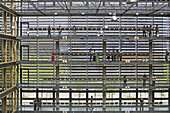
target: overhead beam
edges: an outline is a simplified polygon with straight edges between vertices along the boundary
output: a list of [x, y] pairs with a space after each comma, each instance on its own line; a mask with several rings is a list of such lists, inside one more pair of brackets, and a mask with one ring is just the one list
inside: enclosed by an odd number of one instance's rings
[[70, 16], [71, 16], [71, 13], [65, 1], [64, 2], [65, 6]]
[[98, 13], [102, 2], [100, 0], [100, 2], [96, 11], [95, 15], [99, 14]]
[[[167, 7], [169, 5], [165, 5], [159, 8], [154, 10], [148, 14], [146, 15], [149, 16], [154, 13], [159, 11], [165, 7]], [[161, 14], [160, 13], [160, 15], [161, 15]]]
[[[63, 0], [40, 0], [41, 1], [34, 0], [29, 1], [32, 2], [63, 2]], [[97, 2], [100, 0], [71, 0], [73, 2]], [[152, 1], [154, 0], [146, 0], [148, 1], [144, 0], [140, 0], [139, 2], [154, 2]], [[23, 1], [17, 0], [15, 1], [13, 1], [13, 3], [16, 2], [27, 2], [27, 0], [21, 0]], [[113, 2], [113, 1], [113, 0], [101, 0], [101, 2]], [[154, 1], [155, 2], [169, 2], [166, 0], [162, 0], [160, 1]], [[0, 1], [3, 3], [8, 2], [12, 2], [10, 1]], [[121, 3], [122, 2], [126, 2], [128, 0], [121, 0]], [[115, 0], [114, 0], [114, 2], [119, 2], [120, 0]], [[70, 2], [70, 0], [64, 0], [66, 2]]]
[[[7, 12], [16, 16], [18, 16], [16, 12], [12, 9], [6, 6], [1, 3], [0, 4], [0, 9]], [[3, 2], [7, 3], [9, 1], [0, 1]], [[10, 0], [9, 2], [11, 2]]]
[[131, 6], [123, 12], [120, 16], [124, 16], [124, 14], [130, 10], [136, 3], [132, 3], [134, 4], [131, 4]]
[[[67, 39], [76, 40], [77, 39], [78, 40], [82, 40], [86, 39], [90, 40], [99, 39], [115, 39], [130, 40], [134, 40], [134, 37], [132, 36], [120, 36], [122, 37], [114, 36], [103, 36], [105, 37], [101, 36], [87, 36], [89, 37], [85, 36], [67, 36]], [[42, 35], [43, 36], [39, 35], [41, 36], [36, 37], [38, 36], [28, 36], [30, 37], [26, 36], [22, 37], [22, 39], [48, 39], [46, 38], [51, 39], [57, 39], [62, 40], [61, 37], [55, 36], [49, 37]], [[142, 39], [151, 40], [169, 40], [169, 37], [161, 37], [163, 36], [155, 37], [147, 37], [139, 36], [140, 39], [138, 40]]]
[[[16, 13], [20, 16], [43, 16], [42, 13], [38, 12], [18, 12]], [[83, 16], [110, 16], [109, 13], [99, 13], [95, 15], [95, 13], [92, 13], [88, 14], [88, 13]], [[159, 17], [169, 17], [170, 15], [170, 13], [166, 13], [161, 15], [159, 14], [151, 14], [148, 16]], [[70, 16], [70, 13], [63, 13], [65, 12], [61, 13], [59, 12], [58, 14], [56, 11], [58, 17], [59, 16]], [[123, 16], [135, 16], [136, 17], [137, 16], [135, 12], [134, 14], [132, 13], [124, 13]], [[54, 13], [48, 12], [43, 13], [47, 16], [56, 16]], [[71, 13], [71, 16], [82, 16], [82, 14], [80, 13]], [[149, 15], [147, 14], [142, 14], [138, 15], [138, 17], [141, 17]], [[116, 13], [116, 16], [122, 16], [122, 13]]]
[[27, 1], [29, 3], [39, 12], [44, 16], [46, 16], [46, 14], [45, 14], [40, 10], [39, 10], [33, 2]]

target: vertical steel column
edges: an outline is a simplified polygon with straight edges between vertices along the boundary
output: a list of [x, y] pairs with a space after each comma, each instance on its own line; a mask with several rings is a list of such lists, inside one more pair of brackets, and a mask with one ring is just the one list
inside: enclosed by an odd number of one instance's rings
[[[7, 96], [5, 96], [2, 100], [2, 113], [7, 113]], [[2, 89], [7, 90], [7, 68], [5, 68], [4, 71], [4, 88]]]
[[[56, 68], [56, 109], [59, 109], [59, 65], [57, 65]], [[59, 44], [59, 40], [57, 40], [56, 43], [56, 53], [59, 52], [60, 52]], [[59, 56], [56, 55], [56, 61], [59, 61]]]
[[[59, 65], [57, 65], [56, 68], [56, 109], [59, 109]], [[56, 53], [59, 52], [60, 52], [59, 44], [59, 40], [57, 40], [56, 43]], [[59, 55], [56, 55], [56, 61], [59, 61]]]
[[16, 48], [17, 44], [16, 43], [18, 42], [14, 41], [14, 61], [16, 61], [17, 57], [17, 46]]
[[56, 108], [59, 109], [59, 66], [60, 65], [56, 66]]
[[[19, 17], [17, 17], [17, 37], [19, 37]], [[21, 25], [22, 27], [22, 24]], [[21, 31], [21, 33], [22, 33], [22, 32]]]
[[106, 60], [106, 40], [103, 39], [103, 62], [107, 61]]
[[[103, 92], [102, 90], [103, 96], [103, 110], [107, 109], [106, 108], [106, 67], [107, 66], [103, 65]], [[103, 57], [103, 61], [106, 61], [106, 40], [103, 40], [103, 54], [104, 52]]]
[[14, 35], [16, 38], [17, 32], [17, 18], [18, 17], [14, 16], [14, 29], [15, 27]]
[[[39, 56], [40, 58], [39, 51], [40, 51], [39, 48], [39, 39], [37, 39], [37, 58], [38, 56], [37, 61], [38, 61], [37, 68], [37, 84], [39, 84]], [[28, 52], [29, 54], [29, 51]], [[28, 59], [29, 59], [29, 58], [28, 57]]]
[[[14, 84], [16, 87], [17, 81], [17, 69], [15, 64], [14, 69], [14, 75], [15, 73], [14, 77], [15, 76]], [[17, 94], [16, 96], [17, 93], [15, 89], [14, 93], [15, 97], [13, 98], [15, 98], [14, 105], [14, 113], [16, 110], [17, 98]]]
[[[13, 98], [14, 100], [13, 95], [13, 91], [11, 94], [11, 112], [14, 113], [13, 104]], [[11, 74], [10, 72], [11, 76], [11, 87], [13, 87], [13, 65], [11, 68]]]
[[106, 66], [103, 65], [103, 109], [105, 112], [106, 106]]
[[169, 87], [168, 98], [168, 104], [170, 107], [170, 89]]
[[6, 64], [7, 61], [7, 40], [4, 40], [4, 58]]
[[[88, 98], [89, 100], [88, 92], [88, 88], [86, 88], [86, 107], [88, 107]], [[87, 111], [87, 110], [86, 109], [86, 111]]]
[[[19, 65], [17, 65], [17, 87], [19, 84]], [[17, 109], [19, 109], [19, 89], [17, 89]]]
[[[153, 97], [153, 96], [152, 92], [153, 94], [152, 88], [152, 64], [149, 64], [149, 100], [148, 98], [149, 104], [149, 108], [152, 108], [152, 103], [153, 99], [152, 101]], [[152, 61], [152, 40], [149, 40], [149, 61]]]
[[7, 13], [8, 12], [4, 11], [4, 24], [5, 34], [7, 34]]

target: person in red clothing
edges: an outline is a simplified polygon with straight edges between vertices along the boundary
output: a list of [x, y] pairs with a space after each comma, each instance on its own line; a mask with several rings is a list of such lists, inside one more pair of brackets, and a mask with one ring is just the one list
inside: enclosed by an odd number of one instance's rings
[[37, 103], [37, 99], [35, 98], [33, 102], [34, 104], [34, 110], [36, 110]]

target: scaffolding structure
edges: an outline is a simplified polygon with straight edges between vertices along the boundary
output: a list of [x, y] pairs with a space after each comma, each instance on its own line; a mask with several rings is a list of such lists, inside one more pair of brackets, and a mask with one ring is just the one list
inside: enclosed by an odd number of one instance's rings
[[0, 54], [1, 52], [0, 61], [0, 78], [1, 88], [0, 96], [2, 108], [2, 113], [6, 113], [9, 112], [14, 113], [19, 107], [19, 90], [17, 87], [19, 84], [19, 64], [15, 63], [18, 61], [19, 61], [19, 41], [16, 37], [20, 36], [19, 35], [19, 17], [11, 10], [16, 9], [17, 3], [11, 3], [10, 5], [6, 3], [4, 4], [0, 3], [0, 15], [1, 15], [0, 19], [1, 23], [0, 36]]

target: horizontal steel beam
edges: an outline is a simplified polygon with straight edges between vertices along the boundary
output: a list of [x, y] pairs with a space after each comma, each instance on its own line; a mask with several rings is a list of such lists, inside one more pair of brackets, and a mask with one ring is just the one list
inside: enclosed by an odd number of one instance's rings
[[[63, 2], [63, 0], [33, 0], [29, 0], [29, 2]], [[99, 0], [71, 0], [72, 1], [68, 0], [64, 0], [66, 2], [99, 2]], [[13, 1], [13, 3], [18, 2], [28, 2], [28, 0], [24, 0], [20, 1], [21, 0], [15, 0], [17, 1]], [[140, 0], [137, 2], [154, 2], [152, 1], [154, 0], [146, 0], [148, 1], [144, 0]], [[102, 2], [113, 2], [113, 0], [100, 0]], [[161, 0], [159, 1], [154, 1], [155, 2], [169, 2], [166, 0]], [[120, 2], [120, 0], [114, 0], [114, 2]], [[127, 0], [121, 0], [121, 2], [127, 2]], [[10, 1], [2, 1], [3, 3], [8, 2], [12, 2]]]
[[[85, 83], [81, 85], [76, 84], [76, 85], [65, 84], [58, 86], [57, 87], [55, 83], [53, 84], [49, 85], [51, 84], [21, 84], [16, 88], [52, 88], [54, 89], [63, 88], [63, 86], [67, 86], [67, 89], [74, 88], [80, 88], [85, 89], [89, 88], [87, 89], [94, 88], [99, 89], [103, 88], [103, 84], [99, 85], [94, 84], [92, 85], [88, 85]], [[151, 89], [160, 88], [170, 88], [170, 86], [167, 84], [159, 84], [155, 86], [147, 86], [149, 85], [143, 86], [143, 84], [138, 85], [127, 83], [130, 87], [131, 88], [144, 88], [148, 89], [147, 88]], [[105, 87], [108, 88], [124, 88], [125, 90], [125, 86], [123, 84], [124, 83], [120, 84], [111, 84]], [[51, 82], [53, 82], [52, 80]]]
[[[17, 15], [22, 16], [43, 16], [41, 13], [37, 12], [17, 12]], [[57, 13], [57, 15], [55, 15], [55, 13], [48, 12], [45, 12], [43, 13], [47, 16], [70, 16], [70, 14], [68, 13]], [[109, 13], [96, 13], [98, 14], [93, 13], [89, 13], [84, 15], [85, 16], [110, 16]], [[158, 14], [154, 13], [150, 15], [148, 16], [152, 17], [169, 17], [170, 15], [170, 13], [166, 13], [161, 15], [162, 14]], [[122, 16], [133, 16], [137, 17], [135, 16], [142, 17], [148, 17], [147, 15], [149, 14], [142, 14], [136, 15], [136, 13], [127, 13]], [[71, 13], [71, 16], [82, 16], [82, 14], [80, 13]], [[121, 13], [117, 13], [116, 16], [121, 16]]]
[[8, 88], [8, 89], [0, 93], [0, 99], [1, 99], [11, 93], [17, 89], [16, 87], [11, 87], [13, 88]]
[[[107, 53], [100, 52], [96, 52], [95, 55], [101, 55], [99, 56], [106, 55], [111, 55], [109, 56], [116, 55], [131, 56], [136, 56], [134, 55], [141, 56], [147, 56], [150, 54], [148, 52], [144, 53], [138, 53], [130, 52], [132, 53], [128, 52], [119, 53], [113, 52], [105, 52]], [[68, 53], [64, 52], [59, 52], [55, 53], [52, 53], [52, 55], [60, 55], [75, 56], [87, 56], [94, 55], [94, 53], [93, 53], [87, 52], [89, 53], [85, 52], [79, 52], [81, 53], [75, 52], [66, 52]]]
[[106, 62], [101, 61], [97, 62], [93, 61], [89, 62], [89, 61], [67, 61], [67, 63], [63, 63], [62, 61], [53, 61], [55, 62], [51, 61], [19, 61], [16, 63], [27, 64], [60, 64], [75, 65], [90, 65], [88, 66], [93, 65], [97, 65], [106, 66], [121, 65], [132, 65], [137, 64], [141, 65], [148, 64], [159, 64], [157, 65], [161, 64], [159, 65], [164, 64], [170, 64], [170, 61], [150, 61], [146, 62], [140, 61], [130, 61], [130, 63], [126, 63], [125, 61], [111, 61], [113, 62], [109, 61], [104, 61]]
[[[8, 12], [9, 13], [13, 14], [17, 16], [19, 15], [12, 9], [6, 6], [1, 3], [0, 4], [0, 9]], [[2, 1], [1, 0], [1, 2], [2, 2]]]
[[[125, 113], [125, 111], [68, 111], [65, 113]], [[54, 111], [17, 111], [14, 113], [48, 113], [46, 112], [51, 113], [64, 113], [64, 111], [56, 111], [58, 112]], [[130, 113], [169, 113], [169, 111], [155, 111], [157, 112], [153, 111], [130, 111]], [[87, 105], [85, 104], [87, 103], [83, 104], [83, 105]], [[52, 106], [54, 105], [52, 104], [51, 104]], [[136, 104], [135, 105], [136, 107]]]
[[[93, 102], [92, 104], [99, 104], [97, 105], [104, 104], [140, 104], [140, 102], [135, 103], [137, 102], [120, 102], [122, 103], [118, 102], [105, 102], [107, 103], [99, 102]], [[67, 102], [53, 103], [55, 102], [43, 102], [40, 104], [49, 104], [47, 105], [52, 104], [61, 104], [59, 105], [66, 104], [71, 104]], [[81, 104], [82, 106], [82, 104], [86, 105], [87, 104], [91, 104], [91, 103], [92, 102], [88, 103], [75, 102], [71, 103], [75, 105], [76, 104]], [[84, 98], [78, 99], [74, 98], [76, 99], [73, 98], [72, 100], [87, 100], [85, 98], [83, 99]], [[134, 99], [135, 100], [134, 98], [127, 98], [125, 99], [118, 99], [121, 100], [130, 100]], [[152, 102], [152, 104], [161, 104], [164, 102]], [[99, 99], [93, 98], [93, 100], [101, 100], [103, 99]], [[149, 104], [149, 102], [144, 102], [144, 104]], [[66, 98], [64, 99], [59, 99], [62, 100], [69, 100]], [[35, 104], [32, 102], [30, 102], [30, 104]], [[118, 100], [116, 99], [110, 99], [113, 100]], [[90, 100], [90, 99], [91, 98], [87, 99]], [[138, 100], [140, 100], [139, 98]]]
[[13, 36], [0, 33], [0, 39], [2, 39], [7, 40], [5, 39], [10, 40], [18, 40], [17, 37]]
[[[75, 93], [77, 92], [82, 93], [86, 93], [84, 92], [91, 93], [95, 93], [93, 92], [98, 93], [99, 93], [103, 92], [102, 88], [101, 90], [70, 90], [72, 91], [68, 90], [59, 90], [59, 92], [66, 93], [70, 92]], [[107, 93], [111, 93], [116, 92], [114, 93], [119, 92], [126, 92], [124, 93], [129, 92], [149, 92], [149, 90], [119, 90], [113, 89], [115, 90], [106, 90]], [[54, 90], [22, 90], [22, 92], [37, 92], [35, 91], [39, 92], [43, 92], [41, 93], [46, 92], [54, 92]], [[151, 90], [154, 92], [169, 92], [169, 90]]]
[[[91, 27], [92, 28], [88, 27], [90, 28], [84, 27], [79, 27], [75, 28], [71, 27], [69, 28], [49, 28], [53, 31], [57, 30], [60, 31], [58, 30], [67, 31], [88, 31], [86, 30], [91, 31], [95, 31], [93, 30], [98, 31], [102, 30], [105, 31], [145, 31], [143, 30], [147, 31], [152, 30], [150, 31], [154, 31], [157, 29], [155, 28], [147, 28], [149, 30], [145, 30], [146, 28], [136, 28], [135, 27], [133, 28], [124, 27], [126, 28], [121, 27], [119, 28], [120, 27], [115, 27], [103, 28], [95, 27], [97, 28]], [[29, 28], [30, 31], [39, 31], [37, 30], [41, 31], [48, 30], [48, 28]]]
[[0, 69], [5, 68], [16, 65], [16, 62], [9, 62], [5, 63], [0, 63]]
[[[86, 40], [87, 39], [89, 40], [94, 39], [92, 40], [97, 39], [107, 39], [105, 40], [112, 39], [123, 39], [130, 40], [134, 40], [135, 36], [64, 36], [67, 37], [68, 42], [69, 41], [73, 39], [74, 41], [74, 39], [78, 39], [79, 41], [79, 39], [83, 40], [84, 39]], [[38, 36], [24, 36], [19, 39], [57, 39], [62, 41], [63, 40], [61, 36], [55, 36], [49, 37], [42, 35]], [[140, 39], [151, 40], [170, 40], [170, 37], [165, 37], [161, 36], [157, 37], [148, 37], [138, 36], [140, 41]]]
[[[75, 81], [79, 81], [83, 80], [81, 81], [88, 80], [92, 81], [92, 80], [96, 81], [100, 80], [98, 81], [107, 80], [124, 80], [124, 78], [122, 77], [109, 77], [103, 78], [105, 77], [99, 78], [88, 78], [90, 77], [84, 78], [86, 77], [82, 78], [83, 77], [79, 78], [81, 77], [75, 77], [61, 78], [56, 77], [58, 78], [49, 77], [43, 78], [45, 80], [64, 80], [65, 81], [70, 80], [68, 81], [73, 80]], [[130, 80], [149, 80], [149, 78], [145, 78], [141, 77], [143, 78], [139, 77], [128, 77], [125, 79]], [[162, 79], [160, 78], [162, 77], [158, 78], [156, 79]]]

